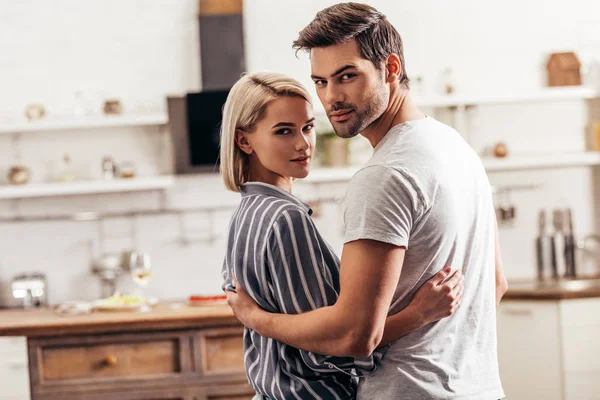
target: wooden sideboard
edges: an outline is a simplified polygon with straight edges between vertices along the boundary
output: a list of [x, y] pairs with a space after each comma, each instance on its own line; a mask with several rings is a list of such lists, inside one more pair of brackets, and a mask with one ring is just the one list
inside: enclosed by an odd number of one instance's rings
[[[243, 359], [243, 328], [226, 306], [198, 307], [171, 310], [164, 305], [149, 313], [119, 314], [112, 318], [107, 314], [62, 317], [37, 311], [21, 315], [21, 324], [15, 321], [11, 327], [2, 326], [8, 316], [0, 314], [0, 334], [19, 334], [27, 336], [31, 400], [98, 400], [102, 399], [127, 400], [250, 400], [255, 393], [247, 383]], [[35, 312], [41, 317], [35, 325]], [[98, 323], [108, 318], [110, 322]]]

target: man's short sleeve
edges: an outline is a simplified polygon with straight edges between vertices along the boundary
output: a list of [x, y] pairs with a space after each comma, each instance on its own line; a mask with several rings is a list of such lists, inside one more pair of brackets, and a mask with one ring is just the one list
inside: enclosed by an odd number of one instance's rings
[[369, 239], [407, 248], [413, 228], [423, 215], [427, 207], [425, 197], [411, 177], [406, 174], [391, 167], [379, 165], [372, 165], [362, 169], [351, 180], [346, 194], [344, 215], [345, 229], [344, 243], [362, 239]]

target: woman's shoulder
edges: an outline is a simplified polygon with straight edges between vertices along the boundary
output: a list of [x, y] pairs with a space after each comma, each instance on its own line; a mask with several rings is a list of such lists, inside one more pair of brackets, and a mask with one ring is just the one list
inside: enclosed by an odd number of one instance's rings
[[290, 200], [261, 194], [244, 198], [235, 213], [241, 220], [241, 224], [258, 224], [262, 225], [266, 222], [270, 228], [276, 225], [280, 226], [283, 224], [297, 224], [307, 220], [310, 221], [310, 209], [309, 207]]

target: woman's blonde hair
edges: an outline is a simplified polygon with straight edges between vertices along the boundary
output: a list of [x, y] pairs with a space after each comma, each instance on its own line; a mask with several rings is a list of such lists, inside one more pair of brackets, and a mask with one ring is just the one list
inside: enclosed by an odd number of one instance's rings
[[241, 130], [249, 133], [253, 132], [257, 124], [265, 115], [268, 105], [277, 98], [288, 96], [297, 96], [312, 104], [311, 98], [305, 87], [294, 79], [283, 74], [268, 72], [261, 72], [242, 76], [234, 85], [230, 91], [223, 109], [223, 116], [220, 134], [220, 171], [227, 189], [236, 192], [240, 192], [240, 185], [248, 181], [249, 163], [249, 156], [240, 149], [236, 142], [236, 131]]

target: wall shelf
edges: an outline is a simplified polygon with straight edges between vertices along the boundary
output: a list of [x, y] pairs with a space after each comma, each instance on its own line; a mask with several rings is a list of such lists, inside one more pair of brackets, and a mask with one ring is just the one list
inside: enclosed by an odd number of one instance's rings
[[158, 113], [157, 114], [135, 115], [122, 115], [108, 116], [86, 117], [66, 119], [52, 119], [50, 118], [37, 121], [24, 121], [17, 123], [0, 124], [0, 135], [5, 134], [49, 131], [87, 129], [134, 126], [159, 126], [167, 124], [168, 119], [166, 114]]
[[138, 177], [130, 179], [118, 179], [103, 181], [85, 181], [62, 183], [37, 183], [15, 186], [0, 186], [0, 199], [13, 199], [81, 195], [143, 191], [158, 190], [162, 190], [166, 189], [172, 185], [174, 181], [173, 176], [158, 176], [154, 177]]
[[[503, 159], [497, 158], [483, 158], [482, 160], [487, 172], [500, 172], [558, 168], [581, 167], [600, 165], [600, 152], [583, 152], [581, 153], [553, 154], [547, 155], [514, 156]], [[315, 168], [303, 182], [314, 183], [341, 182], [350, 180], [361, 167], [343, 167], [341, 168]]]
[[542, 155], [520, 156], [508, 157], [504, 159], [498, 158], [487, 158], [483, 161], [487, 172], [498, 172], [556, 168], [582, 167], [600, 165], [600, 152], [584, 152], [580, 153], [574, 153], [558, 154]]
[[573, 87], [562, 87], [542, 88], [526, 92], [510, 92], [498, 95], [479, 95], [457, 94], [449, 95], [445, 96], [441, 95], [436, 95], [419, 97], [417, 94], [413, 94], [413, 98], [418, 106], [424, 108], [445, 108], [466, 106], [512, 104], [542, 102], [586, 100], [594, 99], [600, 97], [600, 93], [596, 90], [592, 88], [584, 86], [575, 86]]

